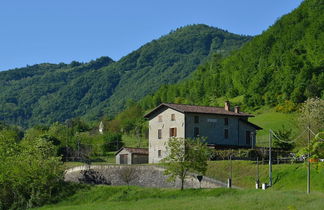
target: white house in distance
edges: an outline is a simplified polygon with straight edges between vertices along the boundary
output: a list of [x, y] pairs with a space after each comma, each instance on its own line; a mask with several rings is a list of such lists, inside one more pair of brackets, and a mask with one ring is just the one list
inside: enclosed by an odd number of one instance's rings
[[255, 117], [249, 113], [240, 112], [240, 108], [236, 106], [233, 111], [231, 111], [229, 102], [225, 102], [225, 108], [215, 107], [163, 103], [144, 116], [144, 117], [149, 120], [149, 163], [157, 163], [166, 156], [166, 145], [170, 137], [193, 138], [199, 136], [207, 138], [207, 144], [216, 148], [225, 148], [254, 147], [256, 143], [256, 131], [262, 129], [258, 126], [248, 121], [248, 117]]

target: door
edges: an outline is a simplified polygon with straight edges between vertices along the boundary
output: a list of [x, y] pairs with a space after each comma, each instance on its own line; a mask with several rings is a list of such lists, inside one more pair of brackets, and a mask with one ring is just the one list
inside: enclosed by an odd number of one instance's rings
[[121, 154], [120, 157], [120, 164], [128, 164], [128, 154]]

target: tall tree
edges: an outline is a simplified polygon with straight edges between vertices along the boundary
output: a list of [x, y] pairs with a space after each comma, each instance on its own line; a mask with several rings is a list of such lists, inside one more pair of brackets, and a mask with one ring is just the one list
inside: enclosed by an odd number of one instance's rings
[[169, 139], [167, 149], [168, 156], [162, 160], [166, 163], [165, 175], [169, 175], [169, 181], [175, 181], [178, 177], [181, 182], [181, 190], [183, 190], [184, 186], [185, 179], [189, 171], [195, 172], [199, 174], [204, 175], [207, 169], [207, 161], [210, 155], [209, 149], [206, 144], [202, 138], [191, 139], [175, 138], [174, 137]]

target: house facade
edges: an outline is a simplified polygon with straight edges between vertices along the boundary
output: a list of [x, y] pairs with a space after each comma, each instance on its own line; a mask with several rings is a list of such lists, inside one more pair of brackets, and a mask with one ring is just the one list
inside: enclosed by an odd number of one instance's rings
[[205, 137], [208, 145], [215, 147], [254, 147], [256, 143], [256, 131], [262, 128], [249, 122], [248, 123], [248, 118], [254, 116], [240, 111], [239, 107], [235, 107], [234, 111], [231, 111], [229, 102], [225, 102], [225, 107], [223, 108], [216, 107], [198, 106], [178, 104], [171, 104], [163, 103], [144, 116], [149, 120], [149, 163], [157, 163], [167, 156], [167, 143], [170, 137], [188, 138]]

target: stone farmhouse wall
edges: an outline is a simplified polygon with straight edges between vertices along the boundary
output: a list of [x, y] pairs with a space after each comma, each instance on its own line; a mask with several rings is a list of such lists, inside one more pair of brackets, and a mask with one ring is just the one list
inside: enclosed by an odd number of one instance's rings
[[[177, 137], [185, 138], [185, 121], [184, 114], [169, 108], [167, 108], [158, 115], [152, 118], [149, 122], [149, 163], [157, 163], [161, 160], [167, 156], [167, 143], [170, 137], [170, 128], [177, 128]], [[161, 139], [158, 138], [158, 130], [161, 129]], [[172, 122], [171, 118], [172, 113], [175, 117]], [[159, 150], [161, 151], [160, 156], [159, 155]]]
[[[200, 136], [207, 137], [207, 144], [227, 145], [231, 145], [249, 147], [255, 146], [255, 140], [256, 129], [249, 125], [235, 116], [226, 116], [207, 114], [202, 114], [196, 113], [194, 114], [190, 113], [185, 116], [186, 125], [185, 130], [186, 134], [186, 138], [194, 138], [194, 127], [199, 129]], [[245, 131], [249, 131], [254, 133], [250, 144], [246, 144], [246, 138]], [[224, 136], [224, 131], [226, 128], [228, 131], [228, 137], [227, 140]], [[197, 123], [194, 122], [194, 118], [197, 116], [199, 118], [199, 122]], [[226, 126], [223, 122], [226, 117], [229, 123]]]

